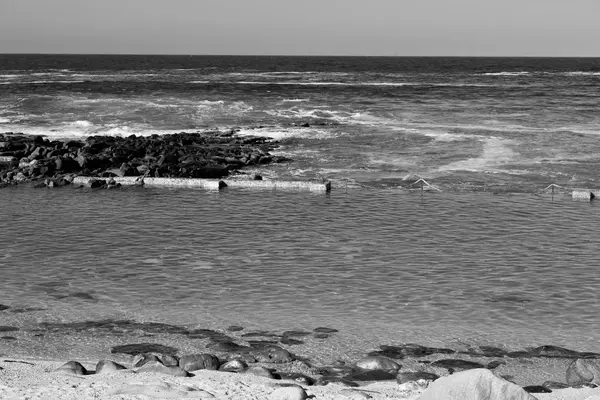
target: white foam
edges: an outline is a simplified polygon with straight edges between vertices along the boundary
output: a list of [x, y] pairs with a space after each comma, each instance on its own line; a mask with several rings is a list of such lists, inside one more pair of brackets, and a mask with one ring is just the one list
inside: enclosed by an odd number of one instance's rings
[[484, 73], [481, 75], [490, 76], [520, 76], [527, 75], [531, 74], [531, 72], [525, 71], [502, 71], [504, 72]]
[[265, 137], [280, 141], [282, 140], [294, 138], [317, 139], [325, 139], [337, 136], [333, 133], [328, 131], [318, 129], [294, 127], [287, 128], [272, 126], [274, 127], [266, 127], [258, 129], [242, 129], [235, 134], [242, 136], [254, 136]]
[[509, 162], [513, 161], [517, 153], [508, 145], [514, 143], [510, 140], [506, 140], [494, 137], [482, 139], [484, 143], [482, 152], [479, 156], [451, 163], [440, 167], [437, 171], [454, 171], [459, 170], [477, 172], [486, 171], [491, 167], [501, 166]]
[[309, 99], [295, 98], [293, 99], [286, 99], [280, 100], [283, 102], [307, 102], [311, 100]]

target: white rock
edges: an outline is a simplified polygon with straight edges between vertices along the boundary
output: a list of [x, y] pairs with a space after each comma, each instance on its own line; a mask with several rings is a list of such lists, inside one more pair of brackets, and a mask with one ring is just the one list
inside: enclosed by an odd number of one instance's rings
[[287, 387], [282, 387], [277, 389], [270, 394], [269, 400], [304, 400], [308, 398], [307, 394], [303, 388], [299, 386], [291, 386]]
[[441, 378], [433, 382], [425, 392], [420, 396], [418, 400], [524, 400], [537, 400], [532, 396], [519, 386], [498, 377], [493, 374], [490, 370], [484, 369], [472, 369]]
[[375, 370], [394, 371], [398, 371], [401, 367], [399, 364], [392, 360], [385, 357], [377, 356], [372, 356], [363, 358], [356, 363], [356, 367], [366, 370]]

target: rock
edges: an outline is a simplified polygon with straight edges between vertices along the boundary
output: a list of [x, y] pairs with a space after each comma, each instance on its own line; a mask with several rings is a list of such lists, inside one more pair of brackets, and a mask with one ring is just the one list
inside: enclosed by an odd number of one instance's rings
[[439, 379], [435, 381], [424, 391], [419, 400], [509, 400], [534, 400], [536, 399], [519, 386], [497, 377], [490, 371], [486, 369], [473, 369], [467, 371], [459, 372]]
[[577, 359], [568, 366], [566, 373], [566, 382], [570, 385], [581, 382], [589, 383], [600, 384], [600, 365], [595, 361], [588, 359]]
[[293, 372], [278, 372], [280, 379], [285, 380], [291, 380], [295, 381], [299, 384], [303, 385], [310, 386], [315, 384], [315, 380], [312, 378], [308, 376], [301, 373]]
[[287, 387], [282, 387], [275, 390], [269, 395], [268, 400], [304, 400], [308, 398], [307, 394], [303, 388], [299, 386], [289, 386]]
[[378, 356], [372, 356], [363, 358], [356, 363], [356, 367], [365, 370], [373, 370], [394, 371], [398, 371], [401, 367], [399, 364], [387, 358]]
[[108, 360], [101, 360], [97, 363], [96, 368], [96, 374], [107, 373], [109, 373], [121, 370], [125, 370], [127, 368], [126, 367], [118, 363]]
[[319, 339], [326, 339], [330, 337], [330, 335], [326, 333], [314, 333], [313, 336], [314, 338]]
[[523, 387], [524, 390], [529, 393], [550, 393], [553, 391], [552, 390], [540, 385], [529, 385], [531, 386], [527, 386]]
[[0, 311], [2, 311], [6, 310], [10, 308], [10, 306], [5, 306], [7, 305], [0, 304]]
[[0, 326], [0, 332], [12, 332], [19, 331], [19, 328], [10, 326]]
[[162, 362], [158, 357], [152, 354], [146, 353], [141, 353], [136, 355], [135, 355], [133, 360], [132, 363], [132, 368], [139, 368], [149, 362]]
[[55, 370], [55, 372], [59, 372], [68, 374], [81, 376], [89, 374], [88, 373], [88, 372], [83, 365], [78, 362], [74, 361], [70, 361]]
[[117, 346], [111, 348], [111, 353], [120, 353], [132, 355], [134, 356], [140, 353], [153, 353], [173, 355], [177, 353], [178, 350], [175, 348], [158, 344], [150, 343], [142, 343], [138, 344], [132, 344]]
[[340, 332], [336, 329], [324, 327], [318, 327], [313, 330], [314, 333], [333, 333]]
[[235, 332], [242, 331], [244, 328], [240, 326], [232, 325], [234, 326], [229, 326], [227, 329], [227, 331]]
[[291, 330], [292, 331], [286, 331], [282, 333], [282, 337], [301, 337], [311, 335], [311, 333], [312, 332]]
[[280, 343], [288, 345], [299, 345], [304, 343], [304, 342], [299, 340], [288, 337], [283, 337], [280, 341]]
[[244, 373], [246, 374], [264, 377], [266, 378], [275, 379], [275, 377], [271, 371], [271, 370], [261, 366], [254, 366], [245, 370]]
[[242, 360], [236, 359], [232, 360], [231, 360], [220, 366], [219, 370], [221, 371], [230, 372], [241, 372], [248, 368], [248, 367], [247, 363]]
[[194, 371], [203, 369], [212, 370], [218, 370], [220, 365], [219, 359], [215, 356], [211, 354], [205, 353], [200, 354], [184, 355], [179, 361], [179, 366], [183, 369], [187, 371]]
[[438, 353], [443, 354], [452, 354], [457, 352], [453, 350], [441, 348], [434, 348], [423, 346], [416, 344], [410, 343], [396, 346], [386, 345], [381, 345], [379, 351], [374, 351], [367, 354], [370, 356], [382, 356], [394, 359], [401, 359], [405, 357], [420, 357]]
[[403, 392], [423, 392], [429, 385], [429, 384], [433, 381], [429, 380], [419, 379], [421, 380], [406, 382], [398, 385], [398, 390], [402, 391]]
[[438, 360], [431, 363], [430, 365], [444, 368], [455, 371], [458, 370], [464, 370], [484, 368], [482, 364], [476, 362], [463, 360], [459, 359], [441, 359], [443, 360]]
[[505, 361], [501, 360], [494, 360], [487, 364], [486, 368], [491, 370], [496, 368], [501, 365], [505, 365], [506, 363]]
[[285, 363], [293, 361], [294, 359], [293, 355], [286, 350], [278, 346], [272, 345], [253, 352], [252, 350], [251, 355], [255, 357], [258, 362], [275, 363]]
[[373, 381], [392, 380], [396, 380], [397, 373], [388, 371], [378, 370], [360, 370], [345, 376], [344, 379], [352, 381]]
[[158, 358], [163, 365], [168, 366], [179, 366], [179, 359], [175, 356], [167, 354], [160, 354], [159, 353]]
[[158, 361], [153, 361], [155, 362], [150, 362], [145, 364], [140, 368], [135, 371], [138, 373], [159, 373], [173, 376], [178, 377], [188, 377], [190, 376], [189, 372], [179, 367], [173, 366], [166, 366]]
[[403, 384], [409, 382], [415, 382], [421, 380], [435, 381], [440, 377], [436, 374], [425, 372], [401, 372], [397, 375], [396, 379], [399, 384]]
[[544, 387], [551, 390], [558, 389], [564, 389], [569, 387], [569, 385], [565, 383], [553, 381], [547, 381], [542, 384], [543, 388]]

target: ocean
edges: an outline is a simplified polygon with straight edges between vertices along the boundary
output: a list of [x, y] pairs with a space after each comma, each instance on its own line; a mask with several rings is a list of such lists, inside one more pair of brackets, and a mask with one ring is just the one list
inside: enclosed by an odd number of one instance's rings
[[266, 179], [329, 180], [334, 184], [331, 194], [227, 189], [218, 193], [196, 190], [135, 188], [112, 191], [11, 187], [0, 190], [3, 228], [0, 232], [0, 304], [11, 307], [0, 313], [0, 326], [11, 327], [0, 341], [0, 353], [54, 358], [100, 356], [112, 345], [153, 341], [193, 349], [198, 343], [171, 332], [136, 329], [123, 332], [100, 328], [96, 321], [135, 321], [220, 330], [239, 324], [248, 332], [330, 327], [340, 330], [326, 340], [310, 338], [290, 350], [324, 361], [355, 358], [383, 344], [415, 343], [460, 348], [485, 344], [517, 349], [550, 343], [584, 351], [599, 351], [600, 276], [594, 271], [600, 252], [595, 232], [600, 221], [595, 202], [575, 202], [568, 195], [573, 188], [600, 188], [600, 58], [475, 58], [44, 55], [0, 55], [0, 131], [40, 134], [51, 139], [83, 138], [93, 135], [146, 135], [234, 128], [237, 134], [268, 137], [280, 142], [276, 152], [292, 161], [253, 169]]

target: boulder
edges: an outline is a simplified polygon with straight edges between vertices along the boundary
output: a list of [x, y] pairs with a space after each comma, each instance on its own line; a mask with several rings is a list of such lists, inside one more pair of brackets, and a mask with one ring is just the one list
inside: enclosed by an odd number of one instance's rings
[[121, 370], [125, 370], [127, 368], [126, 367], [118, 363], [108, 360], [101, 360], [97, 363], [96, 368], [96, 374], [107, 373], [109, 373]]
[[78, 362], [74, 361], [70, 361], [55, 370], [55, 372], [59, 372], [68, 374], [73, 375], [78, 375], [80, 376], [89, 374], [88, 373], [88, 372], [83, 365]]
[[131, 344], [116, 346], [111, 349], [111, 353], [120, 353], [132, 355], [136, 355], [140, 353], [146, 353], [165, 354], [172, 355], [176, 354], [178, 350], [176, 348], [159, 344], [151, 343], [140, 343], [138, 344]]
[[221, 371], [230, 372], [240, 372], [244, 371], [248, 367], [247, 363], [242, 360], [238, 359], [233, 359], [235, 360], [231, 360], [220, 366], [219, 370]]
[[387, 358], [379, 356], [371, 356], [363, 358], [356, 363], [356, 367], [365, 370], [374, 370], [393, 371], [397, 371], [402, 367], [397, 363]]
[[157, 361], [149, 362], [145, 364], [140, 368], [135, 371], [138, 373], [157, 373], [169, 375], [177, 377], [188, 377], [190, 376], [189, 372], [188, 372], [183, 369], [179, 367], [173, 366], [166, 366], [161, 363]]
[[440, 377], [434, 373], [424, 372], [402, 372], [397, 375], [396, 379], [399, 384], [403, 384], [409, 382], [415, 382], [421, 380], [435, 381]]
[[161, 362], [162, 364], [162, 361], [158, 359], [158, 357], [152, 354], [146, 353], [142, 353], [135, 355], [133, 360], [132, 363], [132, 368], [139, 368], [149, 362]]
[[215, 356], [207, 353], [199, 354], [186, 355], [182, 357], [179, 361], [179, 366], [183, 369], [187, 371], [194, 371], [203, 369], [212, 370], [218, 370], [220, 365], [219, 359]]
[[254, 366], [245, 370], [244, 373], [251, 375], [259, 376], [272, 379], [275, 379], [275, 377], [271, 371], [271, 370], [261, 366]]
[[424, 391], [419, 400], [524, 400], [535, 400], [535, 398], [517, 385], [495, 376], [490, 370], [484, 369], [474, 369], [466, 371], [460, 372], [436, 380]]
[[257, 350], [251, 352], [251, 356], [252, 354], [258, 362], [275, 363], [285, 363], [293, 361], [294, 357], [287, 350], [275, 345], [271, 345], [264, 348]]
[[308, 398], [306, 391], [302, 387], [298, 386], [288, 386], [286, 387], [282, 387], [275, 390], [269, 395], [268, 400], [304, 400]]
[[600, 365], [595, 361], [591, 359], [577, 359], [568, 366], [566, 373], [566, 382], [570, 385], [576, 384], [581, 382], [588, 383], [593, 383], [600, 386]]

